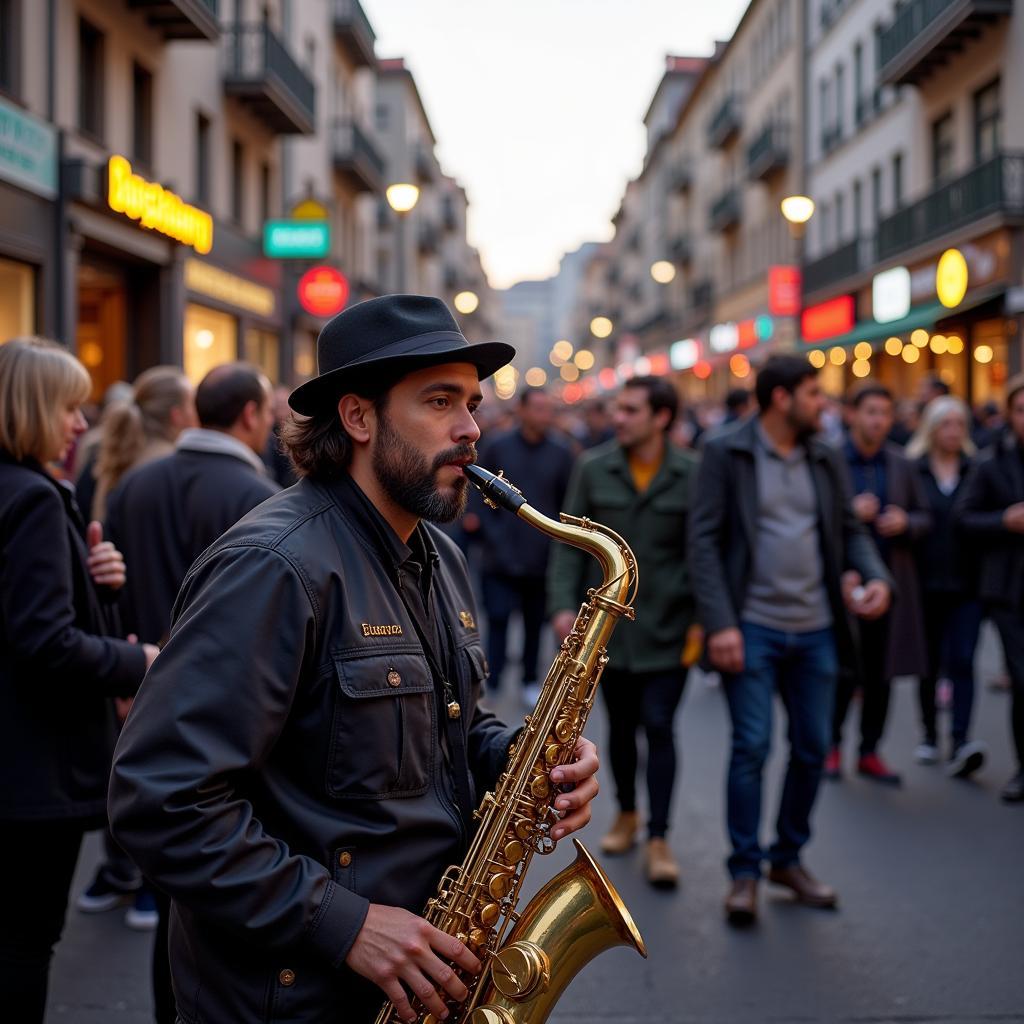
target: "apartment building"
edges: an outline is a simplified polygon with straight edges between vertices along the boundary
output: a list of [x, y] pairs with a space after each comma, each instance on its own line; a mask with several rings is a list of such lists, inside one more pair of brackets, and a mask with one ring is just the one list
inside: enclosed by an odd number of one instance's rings
[[[815, 0], [809, 28], [809, 91], [812, 106], [808, 189], [818, 205], [810, 226], [805, 282], [805, 342], [835, 391], [868, 374], [910, 395], [921, 377], [936, 373], [972, 403], [1001, 398], [1006, 377], [1021, 369], [1021, 285], [1024, 281], [1024, 113], [1012, 98], [1024, 95], [1024, 23], [1010, 2], [992, 4], [877, 0]], [[950, 276], [952, 291], [939, 281]]]
[[[422, 103], [417, 137], [377, 135], [382, 105], [374, 32], [358, 0], [55, 0], [0, 0], [0, 340], [35, 330], [71, 344], [93, 375], [94, 395], [156, 363], [179, 363], [196, 380], [215, 363], [242, 357], [260, 364], [272, 380], [289, 383], [315, 372], [315, 339], [325, 317], [300, 299], [302, 274], [321, 265], [344, 276], [350, 303], [394, 287], [394, 224], [381, 212], [387, 183], [407, 179], [410, 167], [424, 186], [420, 213], [406, 252], [409, 286], [443, 295], [440, 255], [443, 222], [441, 177]], [[326, 244], [300, 258], [266, 255], [263, 236], [268, 221], [310, 215], [327, 221], [330, 233], [309, 229]], [[478, 257], [465, 241], [465, 212], [453, 187], [449, 234], [462, 231], [453, 279], [475, 282], [485, 300], [487, 289]], [[419, 97], [408, 71], [404, 87]]]

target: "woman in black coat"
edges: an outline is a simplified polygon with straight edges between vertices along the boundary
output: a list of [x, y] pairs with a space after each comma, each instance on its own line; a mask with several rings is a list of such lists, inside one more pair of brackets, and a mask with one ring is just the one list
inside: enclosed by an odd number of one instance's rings
[[47, 473], [45, 465], [60, 461], [87, 426], [79, 408], [90, 392], [89, 375], [78, 361], [60, 346], [36, 338], [0, 344], [0, 832], [0, 875], [7, 885], [0, 922], [0, 989], [5, 1019], [32, 1024], [43, 1021], [50, 958], [62, 931], [69, 890], [84, 831], [106, 824], [105, 799], [117, 722], [112, 697], [129, 697], [135, 692], [158, 649], [110, 638], [114, 630], [112, 601], [125, 576], [123, 560], [112, 544], [102, 542], [98, 523], [85, 527], [71, 491]]
[[967, 777], [984, 765], [986, 750], [982, 743], [970, 740], [969, 731], [975, 691], [974, 659], [982, 618], [982, 607], [977, 594], [977, 552], [971, 549], [970, 539], [957, 529], [953, 509], [963, 489], [975, 449], [969, 435], [970, 413], [962, 400], [948, 395], [933, 399], [925, 409], [919, 429], [907, 447], [908, 457], [915, 458], [922, 488], [932, 515], [932, 530], [919, 541], [918, 552], [928, 659], [928, 670], [920, 676], [919, 691], [923, 737], [915, 752], [916, 761], [930, 765], [940, 759], [936, 696], [937, 681], [943, 668], [952, 684], [951, 739], [947, 772], [954, 777]]

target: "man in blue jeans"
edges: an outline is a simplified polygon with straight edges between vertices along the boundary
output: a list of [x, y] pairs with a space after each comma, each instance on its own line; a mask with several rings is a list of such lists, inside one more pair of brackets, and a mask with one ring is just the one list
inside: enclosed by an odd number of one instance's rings
[[[851, 664], [855, 656], [849, 614], [871, 620], [885, 613], [891, 597], [889, 576], [869, 536], [850, 508], [844, 472], [837, 452], [815, 437], [826, 400], [815, 370], [799, 355], [770, 358], [758, 374], [756, 393], [760, 414], [728, 433], [708, 441], [694, 491], [690, 522], [690, 558], [699, 618], [705, 629], [707, 662], [722, 673], [733, 729], [727, 793], [728, 829], [733, 852], [727, 862], [732, 882], [725, 904], [728, 920], [739, 925], [754, 922], [757, 912], [757, 887], [764, 859], [770, 862], [769, 881], [789, 888], [801, 903], [822, 907], [836, 906], [837, 892], [814, 878], [800, 862], [800, 852], [810, 837], [810, 818], [828, 748], [839, 663]], [[762, 772], [770, 747], [774, 692], [779, 692], [789, 721], [790, 758], [777, 821], [777, 840], [766, 852], [760, 844]]]

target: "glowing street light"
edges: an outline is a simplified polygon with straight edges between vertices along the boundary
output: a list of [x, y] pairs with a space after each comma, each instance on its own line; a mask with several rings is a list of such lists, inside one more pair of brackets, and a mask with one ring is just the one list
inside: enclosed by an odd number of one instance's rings
[[672, 262], [665, 260], [658, 260], [651, 265], [650, 272], [653, 279], [660, 284], [668, 284], [676, 277], [676, 267]]
[[386, 188], [386, 197], [389, 204], [394, 211], [399, 214], [407, 214], [415, 207], [419, 199], [420, 189], [415, 184], [407, 183], [395, 183]]
[[781, 211], [784, 217], [792, 226], [802, 228], [813, 216], [815, 209], [814, 201], [810, 197], [799, 195], [785, 197], [780, 204]]
[[455, 295], [453, 302], [457, 311], [465, 315], [471, 314], [479, 307], [479, 298], [476, 293], [470, 290], [464, 290]]
[[597, 338], [602, 339], [609, 337], [612, 333], [614, 328], [612, 322], [608, 317], [602, 316], [598, 316], [593, 318], [590, 324], [591, 333]]

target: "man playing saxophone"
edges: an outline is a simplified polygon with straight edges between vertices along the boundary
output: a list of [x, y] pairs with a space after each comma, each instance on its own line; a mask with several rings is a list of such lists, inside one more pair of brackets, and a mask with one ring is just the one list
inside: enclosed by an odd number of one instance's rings
[[[289, 402], [302, 417], [284, 435], [301, 482], [260, 505], [212, 546], [189, 571], [176, 604], [171, 637], [142, 687], [116, 752], [109, 806], [114, 835], [172, 901], [170, 951], [177, 1010], [183, 1024], [260, 1020], [312, 1023], [372, 1020], [386, 996], [404, 1019], [415, 1019], [410, 996], [441, 1020], [448, 1015], [441, 993], [457, 1003], [467, 992], [455, 969], [472, 975], [481, 964], [462, 943], [417, 917], [446, 866], [460, 861], [472, 837], [477, 800], [501, 774], [515, 733], [477, 704], [486, 670], [464, 558], [442, 532], [424, 523], [454, 520], [464, 506], [467, 482], [463, 467], [474, 461], [479, 381], [509, 361], [515, 351], [501, 342], [469, 346], [444, 304], [430, 297], [387, 296], [353, 306], [326, 325], [318, 341], [319, 376], [294, 391]], [[594, 745], [581, 738], [573, 761], [552, 771], [560, 819], [550, 835], [557, 840], [588, 823], [598, 761]]]

